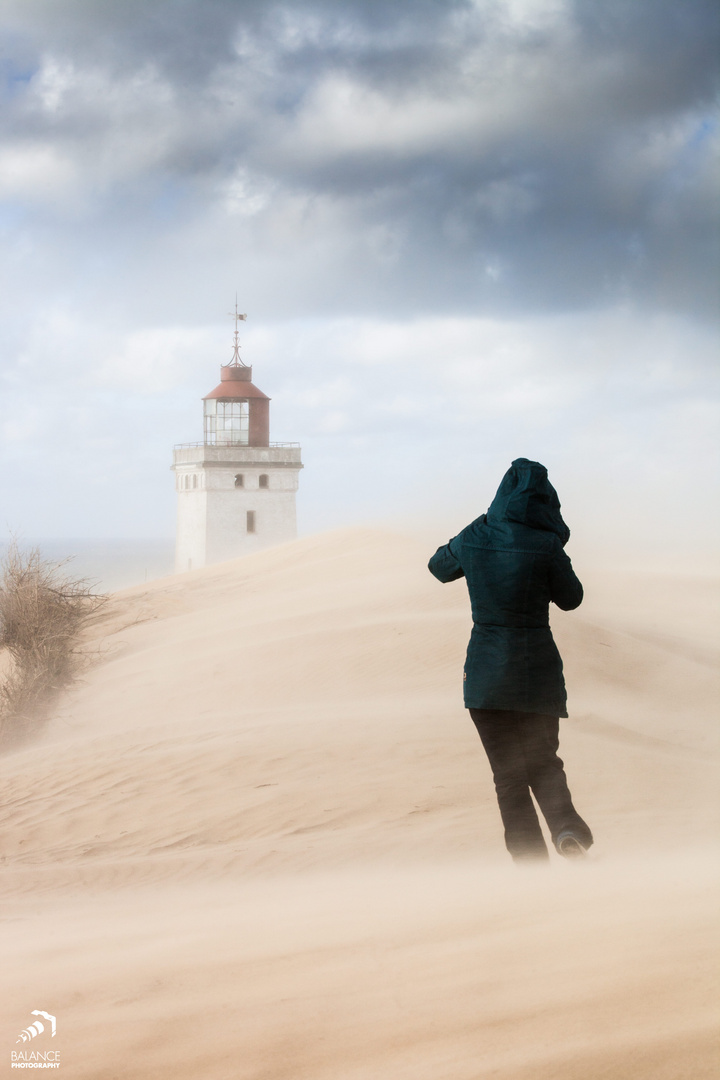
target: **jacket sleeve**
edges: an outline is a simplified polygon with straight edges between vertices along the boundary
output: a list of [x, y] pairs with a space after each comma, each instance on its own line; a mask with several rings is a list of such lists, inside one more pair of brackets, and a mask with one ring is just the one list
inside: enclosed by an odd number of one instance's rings
[[551, 563], [550, 576], [550, 583], [551, 599], [561, 610], [573, 610], [581, 604], [583, 597], [583, 587], [573, 570], [570, 558], [559, 546]]
[[429, 561], [428, 568], [433, 575], [441, 582], [446, 583], [464, 577], [464, 572], [458, 560], [452, 550], [452, 545], [458, 540], [455, 538], [447, 544], [439, 548]]

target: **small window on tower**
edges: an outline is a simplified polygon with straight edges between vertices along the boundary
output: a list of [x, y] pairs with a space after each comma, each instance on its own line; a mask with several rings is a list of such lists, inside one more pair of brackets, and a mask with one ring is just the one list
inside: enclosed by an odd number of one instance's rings
[[236, 474], [234, 480], [234, 484], [236, 488], [240, 488], [244, 487], [244, 474]]
[[269, 478], [267, 474], [261, 474], [259, 477], [259, 488], [269, 488]]
[[247, 511], [247, 533], [255, 533], [255, 511]]

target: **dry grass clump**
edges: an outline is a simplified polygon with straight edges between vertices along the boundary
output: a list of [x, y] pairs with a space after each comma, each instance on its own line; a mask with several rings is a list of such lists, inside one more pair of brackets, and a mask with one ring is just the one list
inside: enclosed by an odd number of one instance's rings
[[45, 560], [37, 548], [22, 550], [14, 540], [0, 566], [0, 649], [4, 650], [7, 672], [0, 681], [0, 743], [16, 742], [37, 731], [48, 717], [53, 703], [61, 691], [73, 683], [87, 664], [88, 657], [82, 646], [82, 632], [108, 598], [93, 591], [92, 583], [85, 579], [71, 579], [65, 571], [67, 561], [58, 563]]

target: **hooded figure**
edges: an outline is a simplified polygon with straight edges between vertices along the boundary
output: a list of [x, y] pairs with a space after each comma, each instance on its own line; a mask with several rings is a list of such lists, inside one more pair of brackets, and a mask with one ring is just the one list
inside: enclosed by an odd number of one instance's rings
[[557, 747], [558, 718], [567, 716], [562, 663], [549, 626], [549, 602], [567, 611], [580, 606], [584, 592], [563, 549], [571, 534], [561, 515], [558, 496], [541, 464], [522, 458], [512, 462], [489, 509], [438, 551], [429, 562], [430, 572], [443, 583], [465, 577], [471, 602], [473, 627], [465, 664], [464, 699], [486, 748], [493, 770], [509, 849], [515, 858], [548, 855], [529, 793], [532, 789], [549, 823], [554, 844], [562, 854], [581, 854], [592, 842], [591, 832], [573, 809]]

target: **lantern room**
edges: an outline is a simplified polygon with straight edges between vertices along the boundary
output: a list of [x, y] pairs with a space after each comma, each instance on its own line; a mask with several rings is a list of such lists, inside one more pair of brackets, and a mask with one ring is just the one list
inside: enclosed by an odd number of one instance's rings
[[239, 363], [232, 363], [221, 367], [221, 383], [204, 398], [204, 441], [205, 445], [228, 446], [269, 446], [269, 397], [252, 384], [252, 367]]

